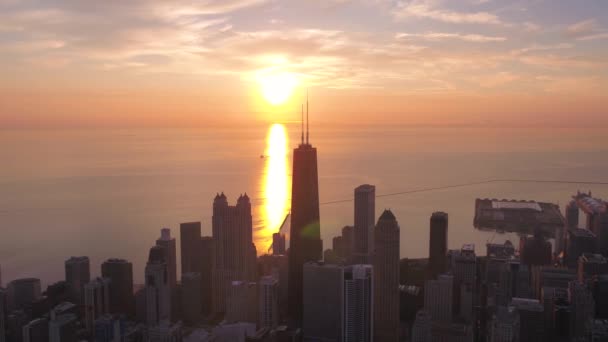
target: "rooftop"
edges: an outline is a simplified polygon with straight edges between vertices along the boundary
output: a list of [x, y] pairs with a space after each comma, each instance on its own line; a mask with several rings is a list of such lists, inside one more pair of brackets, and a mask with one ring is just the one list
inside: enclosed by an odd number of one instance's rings
[[556, 229], [563, 227], [565, 220], [557, 205], [550, 203], [531, 201], [508, 200], [504, 199], [487, 199], [476, 199], [474, 223], [475, 228], [483, 230], [494, 230], [510, 232], [516, 232], [524, 234], [532, 234], [538, 228], [544, 235], [553, 236]]

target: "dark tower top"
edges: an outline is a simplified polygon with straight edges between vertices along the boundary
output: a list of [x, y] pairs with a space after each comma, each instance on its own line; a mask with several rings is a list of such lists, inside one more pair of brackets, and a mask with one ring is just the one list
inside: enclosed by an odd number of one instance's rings
[[448, 214], [443, 212], [434, 212], [431, 217], [430, 222], [429, 260], [429, 268], [431, 275], [433, 278], [446, 271], [446, 266], [447, 262], [446, 258], [447, 252], [448, 218]]
[[293, 164], [291, 216], [289, 262], [288, 303], [290, 317], [297, 323], [301, 322], [302, 312], [302, 301], [303, 291], [302, 287], [303, 277], [303, 264], [309, 261], [316, 261], [322, 259], [322, 244], [320, 236], [320, 226], [317, 157], [317, 150], [307, 142], [294, 149]]

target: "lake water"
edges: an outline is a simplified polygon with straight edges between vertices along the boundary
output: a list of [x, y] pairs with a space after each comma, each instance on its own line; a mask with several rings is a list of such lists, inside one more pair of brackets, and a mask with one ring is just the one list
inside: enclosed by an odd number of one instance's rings
[[[223, 191], [233, 205], [240, 193], [248, 193], [254, 205], [255, 242], [259, 254], [268, 249], [271, 236], [289, 210], [291, 152], [300, 140], [299, 124], [290, 123], [282, 125], [257, 125], [235, 128], [104, 130], [0, 130], [0, 230], [0, 262], [4, 284], [17, 277], [42, 277], [44, 284], [63, 278], [63, 261], [72, 255], [87, 255], [91, 258], [92, 276], [100, 274], [100, 263], [111, 257], [126, 258], [134, 263], [134, 279], [141, 283], [148, 251], [164, 226], [171, 228], [179, 243], [179, 222], [202, 221], [204, 235], [210, 235], [211, 206], [215, 193]], [[368, 126], [313, 126], [310, 142], [318, 148], [320, 195], [321, 203], [352, 199], [355, 186], [365, 183], [375, 184], [377, 195], [403, 191], [496, 179], [536, 179], [608, 182], [608, 136], [603, 129]], [[475, 197], [539, 200], [565, 204], [577, 190], [592, 190], [595, 196], [608, 198], [608, 186], [592, 185], [500, 182], [377, 198], [376, 215], [388, 207], [395, 213], [401, 228], [401, 257], [422, 257], [428, 255], [428, 222], [432, 211], [449, 212], [449, 248], [458, 248], [465, 243], [475, 243], [478, 254], [484, 254], [486, 241], [500, 242], [510, 236], [478, 231], [472, 227]], [[321, 205], [321, 226], [324, 248], [331, 247], [331, 239], [346, 225], [353, 223], [353, 203], [348, 201]]]

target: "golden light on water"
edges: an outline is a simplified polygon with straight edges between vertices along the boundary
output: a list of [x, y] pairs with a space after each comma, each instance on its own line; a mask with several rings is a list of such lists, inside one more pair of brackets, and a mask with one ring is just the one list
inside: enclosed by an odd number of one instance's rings
[[269, 129], [266, 140], [264, 180], [263, 179], [264, 206], [262, 212], [264, 224], [264, 229], [262, 230], [263, 240], [268, 241], [272, 240], [272, 234], [278, 231], [288, 212], [289, 204], [289, 195], [290, 189], [288, 167], [288, 136], [284, 125], [280, 124], [273, 124]]

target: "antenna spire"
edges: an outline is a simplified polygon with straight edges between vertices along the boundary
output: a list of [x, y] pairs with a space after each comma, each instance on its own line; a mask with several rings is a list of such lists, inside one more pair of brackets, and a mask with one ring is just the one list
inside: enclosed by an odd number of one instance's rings
[[304, 142], [304, 105], [302, 102], [301, 107], [301, 143], [303, 146]]
[[309, 104], [308, 95], [308, 91], [307, 89], [307, 93], [306, 110], [306, 119], [307, 123], [306, 132], [306, 143], [308, 146], [309, 142]]

